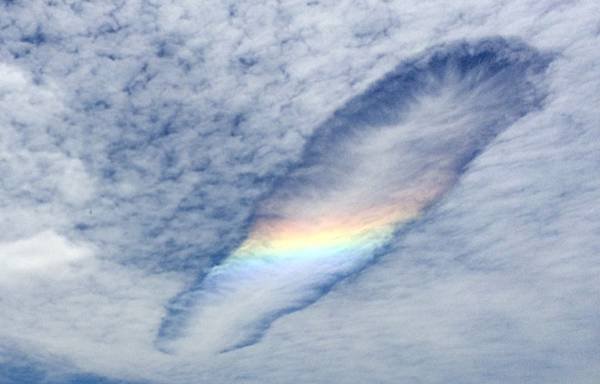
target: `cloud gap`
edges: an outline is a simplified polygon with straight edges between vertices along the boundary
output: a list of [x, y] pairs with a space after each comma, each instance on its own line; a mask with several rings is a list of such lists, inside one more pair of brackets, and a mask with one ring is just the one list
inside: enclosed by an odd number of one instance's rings
[[[163, 351], [226, 352], [252, 345], [261, 339], [275, 320], [310, 305], [326, 294], [340, 281], [363, 270], [385, 251], [392, 240], [404, 231], [453, 187], [472, 161], [504, 130], [529, 112], [540, 108], [543, 100], [541, 77], [551, 58], [516, 40], [494, 38], [434, 47], [415, 59], [404, 62], [363, 93], [352, 99], [321, 126], [307, 144], [302, 159], [282, 178], [275, 182], [276, 189], [258, 207], [252, 228], [245, 242], [186, 291], [179, 294], [169, 305], [155, 344]], [[186, 344], [187, 338], [202, 341], [202, 346]]]

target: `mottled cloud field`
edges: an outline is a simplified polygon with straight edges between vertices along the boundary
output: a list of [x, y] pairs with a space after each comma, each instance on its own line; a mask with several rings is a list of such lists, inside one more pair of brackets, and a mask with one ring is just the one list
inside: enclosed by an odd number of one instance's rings
[[600, 380], [600, 56], [600, 6], [596, 1], [320, 2], [28, 2], [0, 1], [0, 310], [0, 384], [8, 383], [451, 383], [559, 383], [594, 384]]

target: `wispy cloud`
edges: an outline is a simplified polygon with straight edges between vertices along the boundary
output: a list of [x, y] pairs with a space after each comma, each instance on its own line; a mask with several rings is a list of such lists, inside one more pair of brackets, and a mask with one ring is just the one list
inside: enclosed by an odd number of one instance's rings
[[[338, 281], [367, 265], [407, 223], [412, 223], [450, 189], [472, 159], [504, 129], [532, 109], [539, 108], [543, 96], [535, 86], [542, 83], [542, 72], [548, 64], [547, 58], [516, 42], [490, 40], [472, 44], [455, 44], [435, 50], [401, 65], [363, 94], [353, 99], [320, 128], [306, 148], [302, 161], [278, 183], [272, 195], [261, 204], [251, 234], [235, 252], [212, 271], [180, 301], [174, 301], [171, 316], [185, 316], [185, 305], [195, 315], [186, 322], [195, 326], [178, 336], [193, 340], [205, 340], [199, 348], [226, 351], [256, 343], [273, 321], [285, 314], [302, 309], [322, 296]], [[168, 318], [159, 336], [167, 341], [181, 332], [182, 320]]]

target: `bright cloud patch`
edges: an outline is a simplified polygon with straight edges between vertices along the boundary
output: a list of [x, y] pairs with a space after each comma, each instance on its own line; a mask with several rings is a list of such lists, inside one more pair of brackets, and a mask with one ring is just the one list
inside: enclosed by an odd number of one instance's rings
[[60, 273], [62, 269], [66, 268], [71, 264], [90, 256], [90, 250], [80, 246], [74, 245], [64, 238], [52, 231], [44, 231], [30, 238], [22, 239], [8, 243], [0, 243], [0, 248], [2, 271], [8, 275], [15, 272], [28, 273]]

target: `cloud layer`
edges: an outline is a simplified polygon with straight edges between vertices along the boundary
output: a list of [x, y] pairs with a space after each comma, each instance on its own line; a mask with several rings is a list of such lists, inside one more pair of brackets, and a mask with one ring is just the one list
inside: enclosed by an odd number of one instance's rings
[[[386, 2], [348, 0], [329, 4], [318, 2], [109, 2], [0, 2], [0, 213], [5, 219], [0, 224], [0, 383], [91, 383], [117, 381], [169, 383], [284, 383], [288, 382], [477, 383], [596, 383], [599, 378], [598, 288], [600, 239], [598, 167], [599, 144], [598, 5], [593, 2], [520, 1]], [[406, 201], [415, 219], [348, 258], [309, 258], [287, 275], [258, 257], [258, 268], [233, 269], [232, 262], [261, 242], [276, 243], [291, 231], [306, 239], [324, 217], [342, 217], [343, 224], [351, 224], [355, 213], [397, 206]], [[495, 57], [436, 72], [435, 54], [458, 60], [460, 50], [484, 49], [497, 44]], [[412, 72], [422, 77], [422, 86], [400, 92], [392, 79]], [[541, 80], [534, 74], [547, 65]]]

